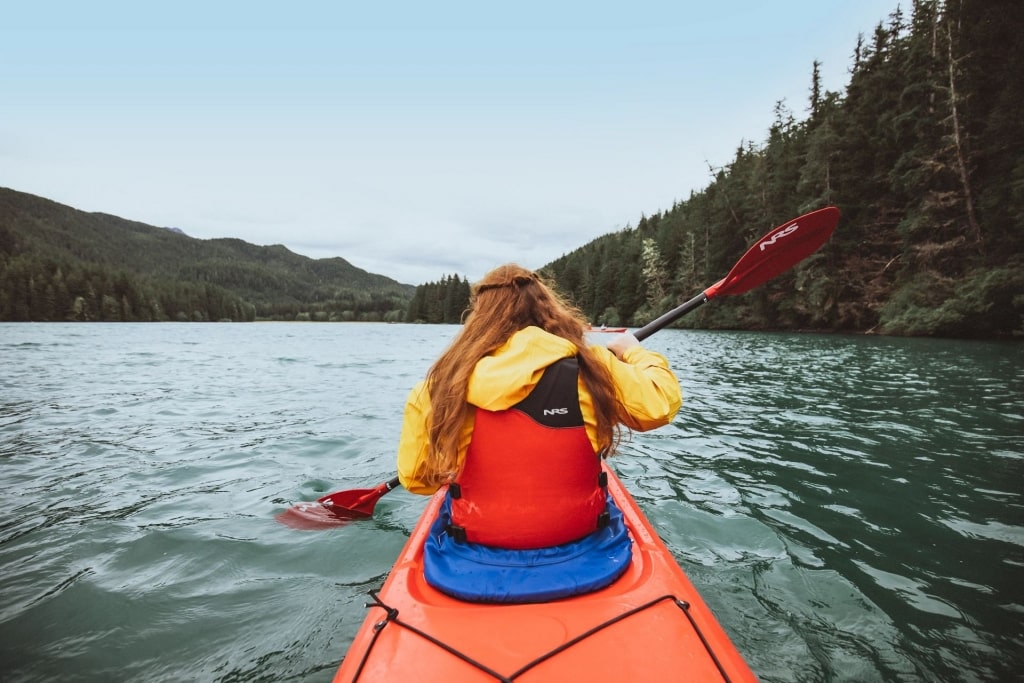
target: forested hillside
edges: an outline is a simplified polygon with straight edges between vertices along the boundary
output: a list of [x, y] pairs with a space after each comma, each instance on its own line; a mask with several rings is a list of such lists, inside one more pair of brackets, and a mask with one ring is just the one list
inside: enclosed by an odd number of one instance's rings
[[828, 205], [839, 205], [844, 217], [829, 244], [793, 271], [727, 305], [706, 306], [682, 321], [685, 326], [754, 329], [799, 329], [913, 335], [991, 337], [1024, 334], [1024, 34], [1024, 3], [1017, 0], [915, 0], [909, 17], [897, 11], [857, 44], [845, 94], [822, 91], [817, 62], [811, 69], [807, 118], [798, 121], [785, 103], [780, 103], [764, 144], [741, 143], [731, 163], [716, 171], [708, 187], [662, 212], [640, 218], [636, 226], [599, 238], [543, 268], [596, 322], [641, 325], [719, 280], [759, 235], [801, 213]]
[[418, 286], [406, 312], [406, 321], [439, 324], [458, 324], [462, 322], [464, 314], [469, 304], [471, 286], [469, 281], [457, 275], [447, 275], [439, 281], [426, 283]]
[[339, 258], [314, 260], [296, 254], [281, 246], [256, 246], [237, 239], [197, 240], [175, 230], [160, 228], [104, 214], [84, 212], [32, 195], [0, 187], [0, 320], [158, 321], [165, 320], [197, 321], [274, 319], [279, 320], [401, 320], [415, 288], [362, 270]]
[[[841, 94], [822, 89], [817, 62], [809, 66], [808, 100], [799, 119], [785, 102], [778, 103], [765, 140], [739, 143], [732, 161], [713, 170], [708, 186], [621, 231], [600, 238], [540, 268], [595, 321], [613, 325], [642, 325], [717, 281], [760, 235], [802, 213], [835, 204], [844, 214], [831, 241], [791, 272], [726, 304], [703, 307], [680, 321], [682, 326], [974, 337], [1024, 336], [1024, 40], [1024, 3], [1019, 0], [913, 0], [908, 14], [898, 10], [859, 40], [851, 59], [849, 83]], [[457, 275], [415, 288], [360, 270], [340, 258], [312, 261], [280, 246], [259, 247], [237, 240], [203, 240], [107, 215], [86, 213], [30, 195], [0, 188], [0, 320], [212, 320], [293, 319], [458, 322], [468, 302], [468, 283]]]

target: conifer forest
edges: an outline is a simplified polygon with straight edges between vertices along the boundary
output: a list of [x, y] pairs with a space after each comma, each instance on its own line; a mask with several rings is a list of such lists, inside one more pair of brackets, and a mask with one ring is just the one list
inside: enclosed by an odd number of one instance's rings
[[[727, 304], [704, 307], [677, 325], [713, 329], [797, 330], [898, 335], [995, 338], [1024, 336], [1024, 30], [1024, 3], [1017, 0], [914, 0], [880, 21], [871, 35], [860, 35], [848, 66], [849, 78], [843, 93], [822, 88], [818, 61], [808, 65], [807, 100], [777, 103], [762, 140], [738, 141], [733, 157], [720, 166], [710, 166], [708, 185], [652, 215], [638, 215], [635, 224], [602, 236], [538, 268], [597, 325], [640, 326], [718, 281], [759, 236], [799, 215], [831, 204], [843, 214], [831, 241], [792, 270]], [[194, 240], [181, 232], [87, 212], [0, 187], [0, 321], [318, 320], [459, 323], [469, 303], [470, 282], [456, 274], [414, 287], [363, 271], [341, 258], [312, 260], [280, 247], [259, 247], [237, 240]]]

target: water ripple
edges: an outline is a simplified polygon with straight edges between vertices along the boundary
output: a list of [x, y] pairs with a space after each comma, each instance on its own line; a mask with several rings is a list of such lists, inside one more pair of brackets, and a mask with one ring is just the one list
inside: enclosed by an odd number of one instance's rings
[[[365, 613], [366, 591], [380, 585], [422, 509], [423, 499], [398, 490], [381, 499], [373, 519], [328, 532], [301, 533], [274, 523], [274, 516], [292, 503], [339, 489], [369, 487], [391, 477], [404, 396], [454, 334], [453, 327], [386, 325], [25, 325], [0, 325], [0, 463], [5, 516], [0, 525], [0, 655], [7, 680], [328, 680]], [[1024, 382], [1021, 346], [920, 340], [664, 331], [647, 341], [676, 367], [687, 398], [673, 426], [632, 437], [612, 463], [762, 681], [1011, 681], [1024, 666], [1020, 588], [1024, 580]]]

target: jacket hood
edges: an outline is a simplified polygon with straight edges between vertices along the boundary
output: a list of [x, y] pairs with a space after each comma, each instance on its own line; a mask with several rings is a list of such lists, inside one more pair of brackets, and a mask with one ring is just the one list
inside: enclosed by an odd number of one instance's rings
[[506, 409], [518, 403], [530, 393], [547, 367], [558, 360], [576, 355], [578, 349], [572, 342], [531, 325], [517, 332], [492, 354], [479, 360], [469, 381], [467, 399], [472, 405], [491, 411]]

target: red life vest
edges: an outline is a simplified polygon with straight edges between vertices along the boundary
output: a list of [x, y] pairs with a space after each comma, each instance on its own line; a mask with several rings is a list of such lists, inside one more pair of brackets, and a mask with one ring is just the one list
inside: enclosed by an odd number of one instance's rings
[[579, 404], [578, 385], [578, 361], [568, 357], [549, 366], [530, 395], [512, 408], [500, 411], [476, 410], [474, 429], [463, 469], [450, 487], [452, 523], [448, 531], [454, 538], [500, 548], [517, 549], [544, 548], [580, 539], [607, 523], [606, 499], [599, 459], [588, 438]]

